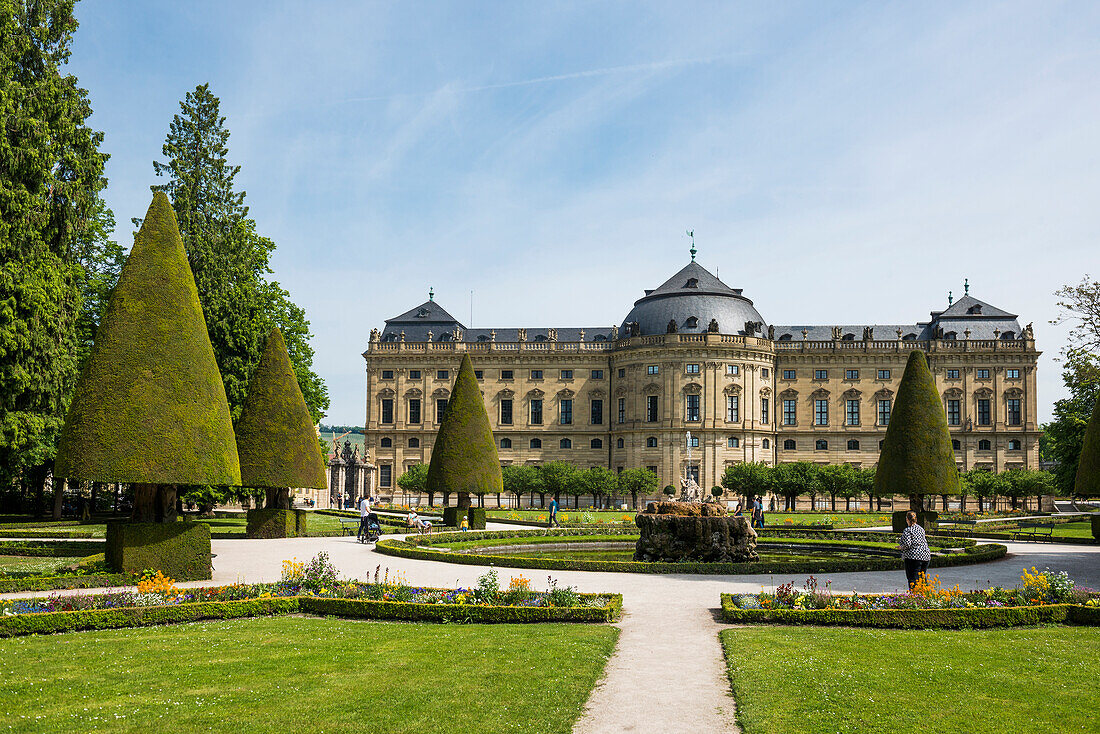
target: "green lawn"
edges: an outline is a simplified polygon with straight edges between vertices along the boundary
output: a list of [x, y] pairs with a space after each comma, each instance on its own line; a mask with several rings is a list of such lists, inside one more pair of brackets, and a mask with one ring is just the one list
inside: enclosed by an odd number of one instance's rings
[[618, 629], [599, 625], [429, 625], [285, 617], [17, 638], [0, 641], [0, 730], [26, 732], [262, 731], [420, 733], [500, 732], [569, 733], [616, 642]]
[[1087, 627], [1049, 627], [972, 631], [911, 631], [797, 627], [727, 629], [721, 633], [740, 720], [745, 734], [795, 734], [815, 732], [856, 732], [872, 734], [1002, 731], [1059, 732], [1096, 731], [1096, 712], [1087, 702], [1094, 698], [1095, 684], [1100, 677], [1100, 629]]
[[81, 558], [73, 557], [40, 557], [18, 556], [0, 556], [0, 575], [16, 572], [22, 573], [27, 572], [38, 572], [49, 573], [77, 562]]

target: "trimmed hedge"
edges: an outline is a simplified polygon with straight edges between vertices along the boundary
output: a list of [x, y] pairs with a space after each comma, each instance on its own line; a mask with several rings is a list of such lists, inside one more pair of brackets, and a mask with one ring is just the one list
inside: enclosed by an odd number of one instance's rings
[[158, 570], [176, 581], [206, 580], [211, 578], [211, 549], [209, 524], [195, 522], [179, 522], [175, 523], [108, 523], [106, 557], [108, 567], [126, 573], [141, 573], [146, 569]]
[[89, 539], [97, 537], [92, 531], [82, 530], [69, 530], [61, 529], [54, 531], [43, 529], [37, 530], [0, 530], [0, 538], [66, 539]]
[[[917, 524], [921, 525], [927, 532], [935, 532], [938, 528], [938, 524], [939, 512], [925, 510], [917, 513]], [[907, 526], [906, 517], [908, 510], [901, 510], [892, 513], [892, 530], [896, 533], [900, 533], [904, 531]]]
[[486, 523], [486, 510], [483, 508], [477, 508], [473, 507], [465, 508], [448, 506], [443, 509], [442, 519], [444, 526], [459, 528], [464, 515], [468, 520], [470, 530], [484, 530]]
[[1100, 540], [1100, 515], [1093, 515], [1091, 518], [1091, 529], [1094, 540]]
[[85, 556], [103, 552], [105, 545], [103, 540], [92, 542], [74, 542], [52, 543], [31, 542], [25, 543], [16, 541], [0, 542], [0, 555], [9, 555], [31, 557], [66, 557]]
[[1020, 607], [909, 610], [898, 609], [878, 610], [813, 609], [809, 610], [779, 609], [739, 609], [733, 602], [734, 594], [722, 593], [721, 600], [723, 621], [737, 624], [773, 624], [872, 627], [905, 629], [970, 628], [987, 628], [1062, 623], [1100, 625], [1100, 608], [1066, 604]]
[[167, 606], [129, 607], [115, 609], [19, 614], [0, 618], [0, 638], [31, 634], [46, 634], [96, 629], [128, 628], [214, 619], [225, 619], [295, 613], [299, 610], [298, 597], [286, 597], [231, 601], [203, 602]]
[[16, 578], [0, 578], [0, 593], [6, 593], [28, 591], [38, 591], [128, 586], [134, 585], [139, 577], [129, 574], [108, 574], [79, 574], [39, 576]]
[[307, 535], [307, 525], [306, 512], [302, 510], [290, 509], [250, 509], [247, 514], [246, 538], [276, 538], [303, 537]]
[[[492, 556], [429, 550], [414, 540], [380, 539], [374, 548], [384, 554], [413, 559], [440, 561], [465, 565], [499, 566], [510, 568], [666, 574], [675, 573], [733, 575], [800, 573], [812, 574], [866, 571], [892, 571], [903, 569], [902, 559], [848, 559], [769, 562], [725, 563], [686, 562], [678, 563], [586, 560], [522, 557], [507, 555]], [[989, 544], [967, 548], [963, 554], [933, 558], [930, 567], [947, 567], [986, 562], [1004, 557], [1008, 549], [1003, 545]], [[475, 539], [466, 534], [449, 533], [430, 537], [432, 544]], [[499, 537], [520, 537], [513, 531], [488, 531], [478, 534], [476, 538]], [[569, 537], [571, 529], [545, 533]]]
[[495, 494], [503, 492], [502, 473], [495, 441], [468, 351], [463, 356], [451, 393], [450, 398], [432, 447], [426, 486], [433, 492], [458, 492], [460, 500], [467, 494]]
[[610, 604], [602, 607], [548, 607], [486, 606], [451, 604], [428, 604], [388, 601], [299, 597], [300, 611], [333, 616], [374, 619], [396, 619], [410, 621], [490, 623], [581, 622], [612, 622], [618, 618], [622, 605], [622, 595], [610, 595], [580, 594], [582, 598], [610, 596]]

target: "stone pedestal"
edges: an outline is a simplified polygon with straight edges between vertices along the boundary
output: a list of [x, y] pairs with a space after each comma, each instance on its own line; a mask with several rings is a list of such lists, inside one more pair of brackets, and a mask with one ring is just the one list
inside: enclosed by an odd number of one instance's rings
[[746, 517], [727, 516], [725, 509], [715, 503], [673, 502], [649, 503], [646, 511], [637, 515], [635, 521], [640, 531], [640, 537], [637, 543], [633, 560], [653, 562], [746, 562], [760, 560], [756, 550], [757, 535]]

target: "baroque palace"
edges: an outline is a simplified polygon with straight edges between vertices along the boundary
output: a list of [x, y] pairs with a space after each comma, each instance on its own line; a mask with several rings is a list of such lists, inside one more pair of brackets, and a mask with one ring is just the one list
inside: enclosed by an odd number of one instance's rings
[[372, 330], [366, 360], [367, 388], [365, 445], [378, 468], [376, 487], [386, 493], [409, 465], [427, 461], [463, 352], [471, 354], [503, 465], [564, 460], [583, 468], [600, 465], [616, 470], [647, 466], [657, 474], [663, 487], [691, 474], [704, 489], [718, 483], [727, 465], [748, 460], [771, 464], [796, 461], [874, 466], [890, 418], [892, 402], [910, 350], [925, 350], [941, 393], [960, 469], [1038, 467], [1036, 369], [1038, 356], [1031, 325], [1021, 329], [1017, 317], [967, 294], [924, 322], [893, 325], [775, 325], [767, 323], [740, 289], [729, 287], [695, 261], [694, 247], [691, 262], [655, 290], [646, 290], [619, 327], [467, 329], [429, 296], [429, 300]]

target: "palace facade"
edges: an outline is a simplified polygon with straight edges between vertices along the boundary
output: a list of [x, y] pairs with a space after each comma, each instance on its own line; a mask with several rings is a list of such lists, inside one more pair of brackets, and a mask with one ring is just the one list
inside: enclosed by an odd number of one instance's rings
[[1031, 326], [1021, 328], [1017, 317], [967, 294], [924, 321], [910, 324], [776, 325], [767, 323], [740, 289], [731, 288], [693, 260], [658, 288], [646, 291], [618, 327], [467, 329], [429, 296], [429, 300], [372, 330], [366, 359], [366, 446], [377, 468], [377, 488], [386, 493], [409, 464], [426, 463], [463, 354], [471, 354], [503, 465], [566, 460], [580, 467], [651, 468], [664, 486], [690, 473], [705, 489], [718, 483], [727, 465], [747, 461], [876, 464], [900, 379], [911, 349], [925, 350], [942, 398], [960, 469], [1038, 467], [1036, 372], [1038, 355]]

